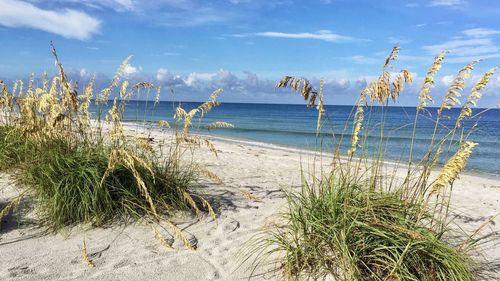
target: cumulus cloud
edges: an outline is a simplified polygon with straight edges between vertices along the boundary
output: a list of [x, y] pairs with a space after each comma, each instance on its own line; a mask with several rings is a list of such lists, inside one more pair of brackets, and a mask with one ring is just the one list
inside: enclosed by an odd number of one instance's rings
[[123, 71], [125, 77], [131, 77], [137, 75], [141, 70], [142, 72], [142, 67], [136, 67], [129, 64], [127, 65], [126, 65]]
[[100, 25], [99, 20], [83, 12], [71, 9], [53, 10], [43, 9], [25, 1], [15, 0], [0, 0], [0, 25], [8, 27], [23, 27], [41, 30], [59, 35], [68, 38], [82, 40], [86, 40], [99, 31]]
[[216, 76], [216, 73], [202, 73], [192, 72], [194, 73], [190, 73], [187, 77], [186, 76], [183, 80], [187, 86], [194, 86], [203, 82], [207, 82], [211, 81], [214, 76]]
[[[196, 72], [181, 74], [170, 71], [165, 68], [160, 68], [154, 73], [149, 73], [132, 66], [136, 71], [132, 76], [128, 78], [131, 84], [143, 81], [150, 81], [162, 88], [161, 100], [171, 100], [172, 96], [168, 94], [172, 89], [174, 95], [174, 99], [178, 101], [205, 101], [215, 89], [222, 88], [224, 91], [220, 98], [221, 102], [277, 103], [287, 103], [304, 104], [303, 99], [300, 94], [293, 92], [289, 89], [276, 89], [275, 84], [278, 78], [266, 78], [249, 71], [235, 73], [224, 69], [212, 72]], [[324, 81], [325, 104], [355, 104], [360, 93], [367, 85], [378, 77], [366, 75], [361, 76], [351, 74], [345, 71], [337, 71], [310, 78], [312, 84], [318, 87], [320, 79]], [[413, 73], [414, 83], [405, 86], [397, 105], [415, 106], [418, 101], [418, 97], [423, 78]], [[483, 91], [483, 97], [477, 106], [486, 107], [497, 104], [500, 97], [500, 75], [497, 74]], [[430, 93], [436, 102], [434, 106], [439, 104], [454, 77], [453, 73], [447, 73], [436, 77], [437, 82]], [[94, 74], [88, 70], [79, 69], [72, 71], [68, 70], [68, 75], [73, 81], [77, 81], [82, 92], [84, 85]], [[111, 78], [102, 73], [95, 73], [96, 90], [101, 89], [109, 85]], [[466, 98], [472, 87], [481, 77], [481, 73], [477, 73], [467, 80], [467, 87], [463, 92], [462, 101]], [[12, 81], [4, 77], [0, 78], [6, 81]]]
[[173, 75], [167, 69], [163, 68], [159, 68], [157, 71], [156, 75], [156, 79], [161, 82], [167, 81], [172, 79], [173, 77]]

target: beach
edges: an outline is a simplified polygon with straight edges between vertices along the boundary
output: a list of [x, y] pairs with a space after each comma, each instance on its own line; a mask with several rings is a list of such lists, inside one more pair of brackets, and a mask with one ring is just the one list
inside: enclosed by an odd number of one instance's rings
[[[194, 157], [220, 177], [225, 182], [221, 185], [203, 181], [198, 191], [207, 196], [218, 214], [218, 224], [207, 215], [200, 218], [181, 216], [172, 219], [185, 233], [197, 249], [193, 251], [184, 248], [178, 240], [174, 244], [174, 252], [161, 245], [148, 224], [140, 222], [130, 225], [115, 224], [105, 228], [93, 228], [78, 226], [56, 234], [48, 233], [37, 227], [36, 210], [30, 209], [33, 204], [22, 204], [20, 209], [5, 219], [0, 234], [0, 280], [219, 280], [244, 280], [248, 278], [250, 262], [240, 264], [241, 252], [247, 242], [287, 207], [284, 191], [300, 189], [301, 179], [300, 171], [317, 173], [323, 166], [326, 170], [331, 160], [312, 152], [247, 141], [240, 141], [217, 137], [212, 140], [217, 150], [217, 158], [207, 149], [201, 148]], [[471, 232], [486, 223], [479, 235], [491, 233], [496, 237], [500, 231], [500, 218], [489, 221], [491, 217], [500, 211], [500, 179], [481, 175], [463, 173], [453, 186], [453, 210], [458, 225]], [[11, 177], [4, 173], [0, 177], [0, 205], [16, 195], [16, 186]], [[492, 262], [500, 260], [500, 245], [495, 241], [480, 246], [485, 260]], [[87, 252], [96, 267], [90, 268], [82, 261], [82, 237], [86, 238]], [[264, 272], [265, 266], [256, 270], [254, 280], [264, 280], [271, 275]], [[152, 136], [160, 139], [160, 133], [156, 132]], [[161, 230], [164, 236], [171, 237], [168, 232]]]

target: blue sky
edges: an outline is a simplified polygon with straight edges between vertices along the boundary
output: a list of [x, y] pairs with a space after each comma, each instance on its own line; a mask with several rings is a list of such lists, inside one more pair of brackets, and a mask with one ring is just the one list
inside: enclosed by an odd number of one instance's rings
[[[94, 73], [103, 84], [124, 58], [134, 54], [126, 75], [133, 80], [145, 80], [162, 85], [166, 94], [171, 87], [182, 100], [202, 100], [218, 87], [224, 88], [223, 101], [285, 103], [300, 103], [300, 97], [286, 92], [274, 90], [275, 81], [285, 74], [305, 76], [313, 81], [326, 80], [326, 102], [332, 104], [351, 104], [365, 85], [379, 74], [383, 60], [394, 44], [401, 44], [400, 57], [394, 67], [395, 72], [404, 67], [414, 72], [416, 79], [403, 96], [400, 103], [404, 105], [415, 104], [422, 77], [436, 54], [445, 49], [451, 51], [438, 77], [433, 94], [438, 99], [459, 69], [474, 59], [483, 59], [472, 75], [470, 86], [484, 72], [500, 63], [500, 2], [488, 0], [416, 0], [412, 1], [382, 0], [326, 0], [296, 1], [228, 0], [210, 1], [188, 0], [50, 0], [0, 0], [0, 78], [9, 80], [27, 77], [32, 71], [39, 75], [45, 70], [52, 72], [56, 71], [49, 49], [49, 42], [53, 41], [66, 68], [74, 80], [85, 83]], [[491, 106], [500, 102], [500, 75], [496, 74], [486, 91], [480, 106]]]

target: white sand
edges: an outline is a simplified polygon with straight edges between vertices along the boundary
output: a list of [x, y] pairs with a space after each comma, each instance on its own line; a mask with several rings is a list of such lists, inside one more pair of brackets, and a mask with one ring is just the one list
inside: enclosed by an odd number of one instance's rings
[[[209, 280], [238, 280], [247, 278], [248, 272], [242, 269], [235, 270], [238, 264], [236, 256], [246, 242], [275, 214], [286, 205], [282, 189], [296, 188], [300, 183], [299, 171], [302, 163], [305, 170], [314, 162], [312, 154], [303, 152], [241, 142], [218, 140], [214, 141], [220, 155], [217, 160], [206, 150], [198, 157], [225, 181], [225, 186], [209, 185], [201, 190], [214, 200], [220, 212], [218, 226], [208, 216], [201, 219], [175, 219], [197, 245], [197, 251], [186, 250], [176, 241], [178, 251], [170, 252], [163, 248], [153, 236], [151, 229], [146, 224], [138, 224], [125, 227], [117, 225], [106, 229], [95, 229], [86, 231], [88, 252], [96, 268], [88, 268], [82, 261], [81, 254], [83, 231], [76, 229], [66, 235], [43, 234], [36, 226], [36, 216], [33, 210], [22, 208], [17, 217], [9, 216], [0, 232], [0, 280]], [[474, 229], [488, 220], [491, 216], [500, 211], [500, 180], [473, 175], [462, 175], [455, 185], [454, 194], [456, 212], [462, 214], [457, 221], [465, 228]], [[0, 205], [16, 194], [14, 185], [7, 175], [0, 175]], [[494, 242], [484, 246], [484, 253], [489, 260], [500, 259], [500, 246]], [[484, 229], [483, 234], [493, 231], [500, 232], [500, 217]], [[260, 201], [253, 201], [246, 198], [243, 192], [251, 192]], [[259, 280], [267, 276], [254, 279]]]

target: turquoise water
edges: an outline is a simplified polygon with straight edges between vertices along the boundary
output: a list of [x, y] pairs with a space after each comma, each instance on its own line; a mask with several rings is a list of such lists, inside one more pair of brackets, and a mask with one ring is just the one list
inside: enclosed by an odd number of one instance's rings
[[[348, 124], [348, 129], [344, 131], [345, 123], [352, 112], [352, 106], [325, 106], [328, 115], [325, 119], [320, 137], [316, 137], [316, 126], [317, 110], [301, 105], [224, 103], [206, 115], [200, 123], [193, 122], [200, 125], [216, 121], [222, 121], [232, 123], [236, 128], [210, 130], [210, 134], [234, 138], [250, 140], [303, 149], [318, 149], [321, 145], [324, 151], [332, 151], [332, 131], [336, 136], [336, 144], [343, 133], [344, 139], [341, 146], [344, 153], [349, 147], [352, 124]], [[374, 107], [371, 113], [366, 112], [364, 129], [370, 129], [367, 151], [374, 151], [373, 146], [379, 142], [380, 128], [380, 121], [385, 118], [386, 157], [392, 160], [404, 161], [408, 156], [412, 133], [415, 107], [387, 107], [385, 114], [382, 107]], [[500, 176], [500, 110], [495, 109], [486, 112], [473, 120], [464, 122], [464, 128], [471, 128], [474, 123], [478, 123], [469, 139], [479, 143], [466, 168], [470, 171], [481, 172]], [[172, 121], [174, 112], [172, 102], [160, 102], [153, 110], [153, 102], [132, 101], [127, 105], [124, 117], [125, 121], [132, 122], [139, 120], [154, 121], [162, 120]], [[429, 115], [435, 116], [436, 108], [428, 108], [429, 112], [419, 116], [413, 156], [417, 159], [427, 150], [434, 128], [434, 121]], [[452, 109], [444, 113], [441, 123], [446, 126], [453, 126], [459, 113], [459, 109]], [[186, 103], [181, 104], [187, 110], [196, 107], [201, 103]], [[438, 135], [442, 135], [445, 130], [438, 129]], [[483, 110], [475, 109], [474, 114]], [[201, 129], [202, 134], [208, 132]]]

